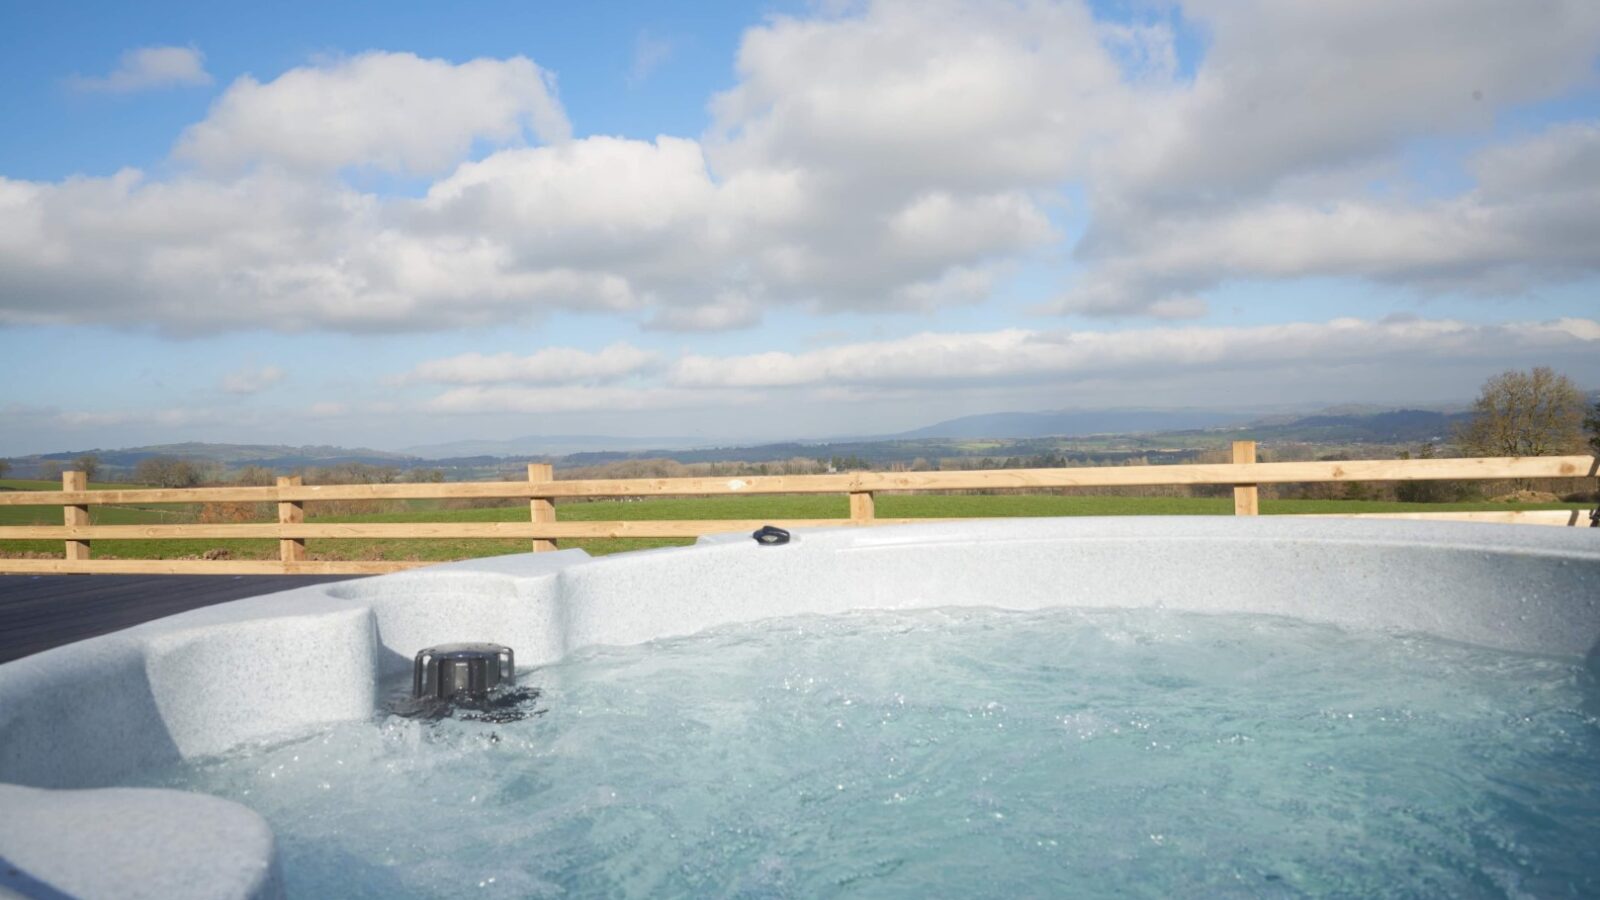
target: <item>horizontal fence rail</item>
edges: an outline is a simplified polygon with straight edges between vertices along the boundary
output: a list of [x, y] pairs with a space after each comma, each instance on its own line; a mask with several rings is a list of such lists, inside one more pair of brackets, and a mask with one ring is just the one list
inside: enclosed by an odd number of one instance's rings
[[[0, 492], [0, 506], [61, 506], [63, 525], [0, 526], [0, 539], [64, 541], [63, 559], [0, 559], [0, 572], [73, 572], [267, 574], [373, 574], [432, 564], [413, 561], [323, 561], [306, 559], [307, 539], [526, 539], [535, 553], [557, 549], [560, 540], [604, 538], [687, 538], [776, 524], [796, 528], [866, 526], [950, 520], [923, 518], [879, 518], [874, 514], [876, 493], [969, 490], [1015, 490], [1172, 485], [1232, 486], [1235, 515], [1259, 515], [1258, 488], [1260, 484], [1543, 479], [1597, 477], [1600, 459], [1586, 456], [1340, 461], [1257, 463], [1254, 441], [1234, 442], [1231, 463], [1111, 467], [913, 472], [858, 472], [826, 475], [555, 480], [549, 464], [529, 464], [527, 481], [342, 485], [303, 485], [298, 477], [279, 478], [275, 486], [88, 490], [82, 472], [64, 472], [61, 491]], [[848, 494], [849, 518], [609, 521], [559, 522], [556, 499], [804, 494]], [[304, 508], [306, 502], [393, 499], [528, 499], [529, 520], [519, 522], [307, 523]], [[278, 560], [152, 560], [91, 558], [91, 541], [141, 539], [250, 539], [278, 539]], [[255, 503], [276, 505], [277, 523], [89, 525], [89, 507], [98, 505]], [[1570, 526], [1589, 525], [1587, 514], [1576, 510], [1333, 514], [1337, 517], [1454, 520]]]
[[0, 505], [84, 505], [147, 503], [254, 502], [408, 499], [544, 499], [786, 494], [1142, 486], [1446, 480], [1505, 480], [1594, 477], [1596, 460], [1586, 456], [1198, 464], [1076, 468], [910, 472], [863, 472], [823, 475], [570, 480], [396, 484], [319, 485], [275, 487], [39, 491], [0, 493]]

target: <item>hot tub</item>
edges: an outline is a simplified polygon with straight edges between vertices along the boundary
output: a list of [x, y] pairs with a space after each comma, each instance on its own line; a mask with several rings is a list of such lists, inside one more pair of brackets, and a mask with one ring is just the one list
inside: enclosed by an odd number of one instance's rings
[[[482, 559], [258, 597], [188, 613], [0, 665], [0, 858], [0, 887], [83, 896], [277, 896], [296, 892], [294, 853], [285, 859], [238, 773], [265, 778], [252, 753], [315, 757], [332, 767], [341, 728], [379, 728], [387, 690], [408, 676], [416, 652], [440, 643], [490, 641], [513, 647], [526, 684], [552, 686], [534, 718], [486, 737], [455, 734], [448, 752], [501, 760], [522, 740], [534, 771], [573, 726], [564, 703], [615, 704], [586, 695], [571, 679], [655, 664], [649, 654], [745, 653], [753, 667], [807, 633], [819, 652], [854, 641], [893, 654], [933, 645], [982, 669], [1012, 651], [981, 636], [1064, 628], [1059, 660], [1036, 639], [1028, 650], [1029, 703], [1049, 708], [1053, 681], [1072, 702], [1042, 718], [1024, 704], [924, 702], [916, 723], [1031, 731], [1052, 741], [1115, 739], [1120, 754], [1163, 753], [1163, 722], [1142, 722], [1108, 695], [1108, 668], [1072, 669], [1089, 655], [1115, 661], [1117, 639], [1136, 649], [1147, 668], [1128, 672], [1171, 714], [1203, 706], [1225, 687], [1201, 685], [1160, 658], [1205, 645], [1204, 672], [1231, 658], [1279, 657], [1246, 673], [1257, 681], [1296, 669], [1296, 654], [1350, 640], [1423, 641], [1426, 665], [1457, 652], [1495, 652], [1491, 665], [1543, 666], [1574, 690], [1540, 727], [1577, 742], [1559, 749], [1565, 783], [1583, 784], [1597, 735], [1589, 683], [1600, 638], [1600, 539], [1594, 531], [1447, 523], [1176, 517], [989, 521], [796, 532], [789, 544], [762, 546], [743, 533], [703, 539], [695, 546], [592, 559], [577, 551]], [[877, 786], [794, 759], [785, 765], [812, 778], [766, 818], [730, 807], [695, 818], [657, 796], [658, 848], [689, 840], [690, 819], [729, 838], [693, 837], [707, 853], [738, 856], [738, 879], [683, 881], [684, 866], [616, 881], [462, 880], [459, 893], [743, 892], [774, 895], [1003, 886], [1032, 853], [1049, 854], [1050, 890], [1127, 889], [1164, 854], [1187, 853], [1164, 887], [1201, 884], [1209, 893], [1236, 876], [1243, 894], [1348, 889], [1305, 860], [1221, 875], [1206, 863], [1237, 851], [1191, 820], [1171, 836], [1142, 820], [1102, 828], [1119, 815], [1097, 808], [1090, 819], [1054, 807], [1075, 776], [1065, 764], [1018, 788], [1000, 765], [992, 785], [947, 791], [919, 766], [916, 748], [946, 740], [894, 722], [912, 690], [853, 685], [786, 694], [783, 708], [818, 727], [894, 729], [853, 739], [883, 759], [861, 760], [861, 772], [897, 759]], [[1310, 698], [1301, 714], [1263, 710], [1260, 721], [1217, 732], [1218, 751], [1188, 745], [1185, 771], [1216, 765], [1216, 782], [1188, 784], [1182, 791], [1230, 790], [1264, 798], [1286, 782], [1240, 786], [1225, 742], [1275, 741], [1309, 749], [1308, 772], [1336, 757], [1315, 753], [1315, 741], [1363, 715], [1364, 756], [1336, 758], [1374, 771], [1336, 776], [1382, 781], [1386, 740], [1416, 740], [1406, 714], [1447, 730], [1468, 727], [1399, 696], [1390, 705]], [[873, 791], [867, 811], [916, 802], [942, 823], [959, 814], [951, 847], [979, 847], [972, 859], [863, 857], [812, 846], [842, 829], [799, 825], [835, 781]], [[1513, 847], [1461, 883], [1392, 861], [1378, 875], [1394, 884], [1507, 891], [1600, 883], [1600, 862], [1575, 850], [1555, 862]], [[585, 841], [601, 858], [645, 839], [626, 827], [609, 838], [590, 813], [641, 787], [609, 784], [603, 730], [585, 722], [587, 792], [564, 801], [584, 807]], [[1431, 815], [1427, 802], [1370, 796], [1326, 816], [1272, 799], [1277, 814], [1349, 837], [1349, 810], [1382, 806], [1384, 829]], [[1147, 819], [1165, 800], [1139, 776], [1141, 755], [1118, 773], [1068, 741], [1058, 757], [1114, 782]], [[686, 688], [681, 693], [702, 706], [760, 695], [759, 681]], [[503, 821], [550, 816], [531, 788], [494, 799]], [[1513, 721], [1523, 701], [1514, 689], [1505, 709], [1476, 710], [1471, 728], [1501, 721], [1506, 745], [1526, 740]], [[1072, 841], [1093, 841], [1115, 878], [1075, 873]], [[783, 661], [797, 680], [850, 667], [849, 658], [813, 656]], [[794, 781], [767, 761], [750, 790], [768, 794]], [[407, 723], [382, 740], [430, 742], [431, 725]], [[350, 885], [376, 894], [439, 890], [400, 882]], [[149, 785], [210, 786], [228, 784], [229, 800]], [[1559, 842], [1593, 846], [1600, 837], [1563, 824]], [[623, 664], [596, 658], [593, 648], [636, 646]], [[699, 751], [720, 750], [731, 739], [713, 728]], [[850, 845], [874, 847], [892, 817]], [[1255, 645], [1229, 650], [1232, 631], [1251, 631]], [[950, 614], [931, 625], [922, 610], [1012, 610]], [[1443, 856], [1473, 857], [1472, 836]], [[1452, 694], [1439, 702], [1472, 706], [1478, 695]], [[698, 718], [674, 708], [666, 723]], [[761, 703], [718, 715], [745, 717]], [[836, 618], [863, 609], [879, 618]]]

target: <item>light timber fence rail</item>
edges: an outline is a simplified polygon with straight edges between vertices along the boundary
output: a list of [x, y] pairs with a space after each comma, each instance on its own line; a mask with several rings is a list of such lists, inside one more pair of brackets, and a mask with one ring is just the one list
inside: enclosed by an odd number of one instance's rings
[[[1596, 477], [1600, 459], [1582, 456], [1257, 463], [1255, 442], [1234, 443], [1231, 463], [1113, 467], [911, 472], [857, 472], [827, 475], [555, 480], [549, 464], [529, 464], [527, 481], [395, 484], [303, 485], [299, 478], [279, 478], [275, 486], [88, 491], [82, 472], [64, 472], [61, 491], [0, 493], [0, 506], [62, 506], [63, 525], [0, 526], [0, 540], [63, 540], [66, 554], [60, 559], [0, 559], [0, 572], [90, 573], [373, 574], [429, 564], [405, 561], [322, 561], [306, 559], [306, 540], [335, 539], [526, 538], [535, 552], [554, 550], [562, 540], [590, 538], [684, 538], [776, 524], [792, 527], [870, 526], [934, 520], [877, 518], [873, 496], [879, 492], [1195, 485], [1233, 486], [1234, 515], [1258, 515], [1258, 485], [1287, 483], [1452, 480], [1509, 480]], [[681, 520], [560, 522], [554, 500], [565, 498], [593, 498], [840, 493], [849, 495], [848, 519]], [[528, 499], [528, 522], [307, 523], [303, 504], [316, 501], [407, 499]], [[276, 503], [277, 523], [148, 525], [89, 525], [89, 506], [132, 503]], [[92, 540], [269, 538], [279, 540], [278, 560], [164, 560], [91, 558]], [[1362, 517], [1459, 520], [1575, 526], [1589, 524], [1587, 514], [1574, 510], [1358, 514]]]

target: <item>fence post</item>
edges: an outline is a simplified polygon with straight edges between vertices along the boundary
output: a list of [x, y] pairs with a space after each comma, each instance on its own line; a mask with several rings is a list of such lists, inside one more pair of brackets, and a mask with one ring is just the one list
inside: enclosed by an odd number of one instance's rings
[[851, 491], [849, 495], [850, 518], [855, 525], [863, 525], [870, 524], [875, 517], [875, 503], [874, 494], [870, 491]]
[[[64, 526], [89, 526], [90, 520], [87, 505], [63, 505]], [[90, 558], [90, 542], [85, 540], [75, 540], [67, 539], [65, 543], [65, 559], [69, 561], [78, 560], [86, 560]], [[87, 480], [86, 473], [79, 471], [64, 471], [62, 475], [62, 491], [87, 491]]]
[[[280, 562], [287, 563], [303, 561], [306, 556], [306, 546], [304, 538], [282, 538], [279, 543]], [[278, 505], [278, 523], [286, 525], [304, 523], [304, 502], [279, 500]], [[289, 487], [297, 487], [302, 485], [302, 476], [281, 476], [275, 481], [279, 490]]]
[[[556, 513], [553, 500], [545, 497], [530, 497], [530, 516], [533, 524], [556, 522]], [[554, 480], [552, 464], [528, 463], [528, 481], [535, 483], [546, 483]], [[557, 550], [556, 540], [544, 539], [533, 539], [532, 544], [532, 552], [545, 552]]]
[[[1234, 485], [1234, 516], [1258, 516], [1259, 512], [1258, 486], [1253, 483]], [[1232, 463], [1237, 464], [1257, 463], [1256, 441], [1234, 441], [1232, 445]]]

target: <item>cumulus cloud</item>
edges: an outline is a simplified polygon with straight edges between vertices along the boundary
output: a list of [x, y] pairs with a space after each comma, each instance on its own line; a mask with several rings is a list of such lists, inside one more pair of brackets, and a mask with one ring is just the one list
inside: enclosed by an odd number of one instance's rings
[[642, 372], [656, 364], [659, 355], [619, 341], [596, 352], [564, 347], [547, 347], [528, 355], [505, 353], [490, 355], [472, 353], [422, 362], [407, 376], [407, 380], [450, 384], [482, 384], [505, 383], [541, 384], [570, 384], [612, 381]]
[[204, 55], [195, 47], [155, 46], [133, 49], [122, 54], [118, 67], [104, 77], [87, 77], [79, 76], [69, 79], [68, 84], [75, 89], [85, 91], [117, 93], [127, 93], [178, 86], [203, 86], [212, 83], [212, 78], [203, 67]]
[[778, 17], [746, 33], [738, 55], [739, 85], [713, 99], [714, 124], [706, 139], [707, 157], [750, 250], [742, 256], [768, 302], [803, 302], [825, 309], [921, 309], [973, 300], [977, 292], [950, 287], [992, 275], [998, 263], [1029, 253], [1059, 238], [1045, 210], [1060, 183], [1075, 172], [1091, 146], [1116, 127], [1128, 92], [1090, 14], [1081, 4], [999, 4], [879, 2], [852, 16], [816, 19]]
[[135, 325], [150, 323], [181, 334], [263, 326], [280, 330], [395, 331], [525, 319], [551, 309], [626, 310], [641, 303], [627, 278], [609, 271], [574, 268], [559, 261], [539, 266], [518, 265], [514, 249], [482, 236], [442, 226], [414, 201], [386, 201], [349, 189], [264, 169], [225, 183], [197, 177], [154, 182], [132, 169], [108, 178], [83, 178], [52, 184], [0, 180], [0, 324], [92, 322]]
[[[1090, 16], [1076, 5], [1018, 7], [996, 17], [960, 3], [920, 11], [888, 2], [858, 17], [819, 23], [782, 18], [749, 33], [741, 53], [742, 85], [720, 99], [711, 142], [666, 136], [649, 141], [597, 136], [573, 140], [548, 74], [525, 58], [451, 63], [377, 52], [289, 71], [270, 81], [241, 78], [179, 140], [174, 154], [197, 169], [158, 181], [138, 172], [57, 182], [0, 181], [0, 322], [144, 321], [187, 333], [262, 324], [279, 329], [417, 329], [524, 319], [555, 309], [645, 313], [650, 328], [717, 331], [754, 324], [765, 306], [787, 303], [823, 309], [923, 309], [982, 300], [1014, 258], [1058, 238], [1042, 203], [1089, 133], [1115, 108], [1109, 103], [1037, 116], [1041, 102], [1079, 96], [1073, 80], [1092, 81], [1085, 94], [1117, 87], [1118, 67], [1100, 46]], [[351, 166], [440, 176], [418, 200], [366, 194], [329, 175]], [[506, 148], [465, 162], [474, 142], [520, 144], [529, 127], [545, 146]], [[823, 50], [848, 73], [799, 61]], [[882, 54], [855, 53], [882, 40]]]
[[718, 198], [697, 142], [664, 136], [653, 142], [593, 136], [561, 145], [497, 153], [482, 161], [465, 164], [430, 188], [422, 202], [409, 210], [411, 224], [420, 232], [491, 240], [508, 251], [511, 263], [525, 270], [560, 264], [588, 270], [654, 272], [668, 278], [682, 267], [703, 266], [706, 254], [716, 253], [715, 236], [708, 233], [709, 213]]
[[277, 366], [269, 365], [257, 368], [247, 367], [228, 374], [222, 380], [222, 387], [225, 392], [237, 395], [247, 395], [259, 393], [283, 381], [286, 373]]
[[[147, 323], [179, 333], [240, 329], [418, 330], [532, 320], [556, 310], [626, 315], [655, 330], [712, 331], [752, 326], [773, 306], [868, 313], [982, 303], [1021, 265], [1060, 262], [1065, 235], [1052, 218], [1072, 187], [1088, 204], [1073, 277], [1044, 308], [1053, 312], [1191, 318], [1205, 313], [1207, 293], [1231, 280], [1333, 275], [1409, 286], [1508, 294], [1600, 270], [1582, 235], [1594, 232], [1593, 122], [1485, 149], [1465, 169], [1472, 182], [1452, 198], [1371, 190], [1373, 165], [1404, 175], [1398, 154], [1419, 136], [1484, 134], [1499, 110], [1556, 95], [1589, 78], [1600, 36], [1600, 6], [1585, 0], [1545, 0], [1534, 13], [1491, 0], [1425, 0], [1404, 4], [1187, 0], [1181, 13], [1212, 38], [1191, 76], [1181, 73], [1172, 25], [1162, 14], [1099, 22], [1084, 2], [879, 1], [807, 17], [775, 16], [742, 37], [734, 86], [711, 99], [711, 125], [702, 136], [574, 137], [550, 73], [524, 57], [457, 63], [381, 51], [298, 67], [268, 80], [239, 78], [175, 144], [176, 174], [158, 178], [136, 171], [50, 182], [0, 179], [0, 323]], [[421, 197], [385, 196], [354, 187], [350, 170], [374, 170], [428, 179]]]
[[1123, 121], [1121, 74], [1086, 6], [1076, 3], [876, 2], [859, 15], [822, 20], [779, 17], [745, 34], [738, 56], [739, 85], [714, 99], [719, 167], [731, 172], [797, 165], [823, 171], [853, 187], [916, 194], [931, 184], [978, 191], [1055, 184], [1094, 141]]
[[466, 156], [475, 140], [501, 145], [522, 143], [530, 131], [544, 142], [559, 143], [569, 138], [572, 130], [555, 91], [553, 76], [523, 56], [504, 60], [478, 59], [459, 64], [402, 53], [371, 52], [323, 65], [296, 68], [265, 84], [247, 75], [231, 84], [202, 121], [183, 132], [174, 155], [210, 170], [236, 171], [261, 162], [309, 172], [326, 172], [349, 166], [368, 166], [386, 171], [422, 175], [438, 174]]
[[1546, 97], [1589, 78], [1600, 36], [1600, 8], [1586, 0], [1547, 0], [1535, 9], [1488, 0], [1416, 0], [1404, 4], [1319, 2], [1314, 0], [1186, 0], [1183, 10], [1213, 37], [1192, 84], [1143, 109], [1146, 117], [1135, 140], [1119, 141], [1111, 170], [1122, 193], [1151, 202], [1185, 205], [1256, 194], [1288, 176], [1310, 169], [1340, 165], [1391, 152], [1406, 138], [1481, 130], [1490, 124], [1496, 109]]
[[755, 326], [761, 319], [760, 305], [747, 295], [734, 291], [724, 291], [709, 303], [675, 306], [662, 309], [642, 325], [646, 330], [688, 332], [711, 332], [735, 330]]
[[[1530, 249], [1516, 232], [1554, 227], [1563, 213], [1547, 205], [1523, 204], [1505, 194], [1469, 192], [1452, 202], [1421, 204], [1376, 196], [1362, 183], [1360, 167], [1395, 158], [1411, 139], [1487, 132], [1499, 110], [1558, 94], [1589, 79], [1600, 42], [1600, 6], [1580, 0], [1551, 0], [1534, 10], [1486, 0], [1432, 0], [1403, 4], [1188, 0], [1182, 8], [1214, 37], [1192, 82], [1147, 95], [1136, 109], [1140, 122], [1111, 141], [1093, 169], [1093, 221], [1075, 253], [1088, 272], [1053, 307], [1059, 311], [1117, 315], [1204, 311], [1197, 293], [1234, 278], [1278, 278], [1322, 274], [1426, 284], [1434, 281], [1430, 255], [1468, 259], [1504, 235], [1519, 249]], [[1511, 259], [1500, 244], [1487, 268], [1526, 263], [1522, 285], [1556, 271], [1537, 259]], [[1568, 178], [1567, 186], [1586, 190], [1590, 185]], [[1493, 291], [1508, 289], [1500, 282], [1484, 282]]]
[[1144, 218], [1136, 232], [1118, 237], [1116, 252], [1100, 252], [1093, 270], [1053, 306], [1056, 311], [1114, 314], [1136, 311], [1160, 315], [1167, 304], [1192, 302], [1194, 295], [1239, 277], [1287, 279], [1311, 276], [1355, 277], [1437, 291], [1516, 295], [1540, 284], [1585, 277], [1600, 271], [1600, 246], [1590, 238], [1600, 230], [1600, 126], [1580, 123], [1557, 127], [1531, 138], [1491, 148], [1468, 162], [1478, 185], [1459, 196], [1427, 202], [1356, 197], [1317, 204], [1271, 199], [1219, 209], [1173, 210]]

